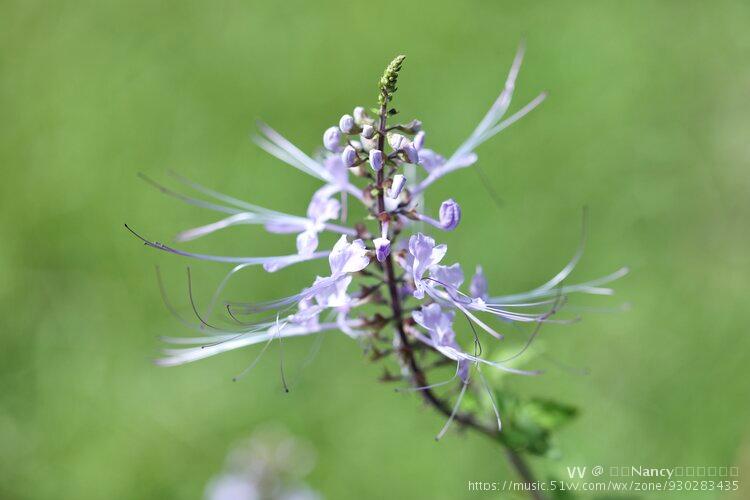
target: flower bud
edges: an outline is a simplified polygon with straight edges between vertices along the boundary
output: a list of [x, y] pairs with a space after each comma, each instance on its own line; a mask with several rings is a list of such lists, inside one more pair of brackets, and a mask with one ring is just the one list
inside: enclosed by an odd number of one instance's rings
[[383, 262], [390, 253], [390, 249], [391, 243], [387, 238], [379, 237], [381, 238], [375, 238], [373, 241], [375, 245], [376, 257], [379, 262]]
[[415, 136], [413, 140], [413, 144], [414, 146], [418, 151], [422, 149], [424, 144], [425, 132], [423, 131], [419, 131]]
[[382, 169], [384, 162], [383, 152], [377, 149], [374, 149], [369, 151], [369, 161], [371, 166], [376, 172]]
[[421, 131], [422, 126], [422, 122], [419, 120], [415, 119], [405, 125], [402, 125], [403, 129], [409, 133], [414, 134], [420, 131]]
[[378, 149], [378, 142], [377, 137], [367, 138], [360, 134], [361, 144], [363, 151], [368, 152], [374, 149]]
[[358, 157], [356, 150], [351, 146], [347, 145], [342, 153], [341, 157], [346, 167], [350, 167], [354, 165], [357, 161]]
[[448, 199], [442, 203], [439, 212], [439, 220], [442, 228], [448, 231], [454, 230], [459, 224], [461, 217], [461, 210], [459, 204], [452, 199]]
[[327, 129], [323, 136], [323, 143], [325, 148], [330, 151], [334, 152], [338, 150], [341, 135], [339, 129], [335, 126]]
[[361, 126], [364, 125], [367, 120], [367, 114], [365, 108], [360, 106], [356, 106], [353, 111], [353, 116], [355, 123]]
[[375, 134], [375, 130], [373, 126], [365, 124], [363, 127], [361, 135], [366, 139], [371, 139], [373, 138]]
[[394, 175], [391, 187], [388, 192], [388, 197], [394, 199], [398, 198], [405, 185], [406, 181], [406, 176], [399, 174]]
[[406, 155], [408, 159], [409, 163], [415, 164], [419, 164], [419, 158], [417, 150], [413, 144], [409, 143], [402, 150]]
[[354, 131], [355, 125], [354, 119], [351, 115], [345, 114], [340, 119], [339, 123], [339, 127], [342, 132], [346, 134], [350, 134]]
[[409, 162], [416, 165], [419, 161], [417, 149], [414, 146], [406, 137], [400, 134], [392, 134], [388, 136], [388, 141], [393, 150], [403, 152], [406, 156]]
[[393, 150], [398, 151], [402, 150], [405, 146], [409, 144], [408, 140], [404, 135], [394, 133], [388, 135], [388, 140], [389, 144]]

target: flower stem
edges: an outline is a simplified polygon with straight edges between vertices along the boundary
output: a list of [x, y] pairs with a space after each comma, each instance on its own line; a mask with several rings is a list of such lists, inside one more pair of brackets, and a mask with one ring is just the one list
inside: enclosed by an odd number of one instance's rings
[[[425, 374], [419, 365], [405, 330], [403, 319], [403, 313], [391, 254], [388, 254], [384, 262], [385, 281], [389, 290], [390, 301], [395, 327], [399, 342], [398, 352], [402, 366], [407, 370], [410, 375], [413, 386], [422, 388], [418, 391], [426, 403], [449, 418], [452, 413], [452, 408], [447, 402], [440, 398], [430, 388], [424, 388], [429, 385]], [[483, 434], [496, 441], [503, 446], [510, 463], [527, 487], [530, 497], [536, 500], [544, 500], [541, 492], [534, 490], [531, 486], [535, 481], [533, 473], [523, 457], [515, 450], [509, 447], [500, 440], [500, 432], [494, 427], [488, 426], [478, 421], [470, 414], [457, 412], [454, 417], [456, 422]], [[387, 128], [387, 102], [380, 104], [378, 128], [378, 150], [384, 151]], [[384, 190], [384, 167], [377, 172], [377, 205], [378, 215], [385, 213]]]

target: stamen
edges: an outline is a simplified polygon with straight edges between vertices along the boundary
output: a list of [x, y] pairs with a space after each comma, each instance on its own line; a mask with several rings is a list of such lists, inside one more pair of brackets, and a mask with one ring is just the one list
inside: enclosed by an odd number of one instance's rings
[[494, 396], [483, 374], [482, 374], [480, 366], [477, 363], [476, 368], [478, 373], [481, 381], [489, 397], [491, 404], [493, 410], [495, 415], [498, 426], [498, 431], [502, 431], [502, 424], [500, 416]]
[[189, 267], [187, 267], [188, 293], [191, 306], [196, 317], [198, 318], [202, 325], [218, 331], [227, 331], [214, 326], [213, 326], [205, 321], [201, 316], [196, 306], [193, 295], [192, 290], [192, 285], [191, 272]]
[[225, 213], [234, 214], [240, 213], [242, 211], [236, 209], [208, 202], [179, 193], [171, 190], [153, 180], [144, 174], [139, 172], [138, 177], [154, 187], [164, 194], [174, 197], [181, 200], [186, 203], [208, 209]]
[[153, 242], [145, 238], [136, 232], [126, 224], [123, 225], [146, 245], [153, 248], [182, 256], [203, 260], [227, 263], [242, 263], [255, 265], [260, 264], [265, 264], [271, 262], [279, 262], [284, 265], [288, 265], [299, 262], [327, 257], [329, 252], [315, 252], [308, 257], [303, 257], [296, 254], [278, 257], [240, 257], [220, 256], [187, 252], [170, 247], [159, 242]]
[[453, 376], [448, 379], [444, 381], [431, 384], [425, 386], [413, 387], [399, 388], [395, 388], [394, 391], [398, 393], [405, 392], [403, 393], [417, 391], [428, 390], [437, 387], [443, 386], [448, 384], [454, 380], [458, 376], [459, 370], [459, 364], [457, 363], [455, 372]]
[[191, 329], [202, 331], [201, 327], [187, 320], [180, 315], [170, 301], [168, 297], [159, 266], [155, 266], [156, 277], [161, 297], [162, 300], [169, 312], [184, 325]]
[[286, 380], [284, 371], [283, 354], [283, 345], [282, 336], [280, 335], [281, 329], [279, 325], [279, 316], [277, 315], [276, 319], [277, 331], [279, 343], [280, 370], [281, 379], [284, 390], [287, 393], [289, 393], [289, 389]]
[[237, 375], [232, 378], [232, 382], [237, 382], [253, 369], [257, 364], [270, 345], [273, 340], [273, 337], [270, 337], [252, 363], [241, 372]]
[[233, 205], [244, 211], [271, 213], [275, 213], [275, 211], [267, 209], [221, 193], [204, 186], [181, 175], [172, 170], [167, 170], [167, 174], [171, 176], [183, 184], [201, 193], [215, 198], [220, 201]]
[[447, 431], [450, 425], [454, 419], [466, 390], [468, 386], [468, 382], [464, 382], [462, 385], [462, 388], [456, 402], [450, 415], [447, 421], [441, 430], [436, 437], [435, 440], [438, 441], [442, 438]]

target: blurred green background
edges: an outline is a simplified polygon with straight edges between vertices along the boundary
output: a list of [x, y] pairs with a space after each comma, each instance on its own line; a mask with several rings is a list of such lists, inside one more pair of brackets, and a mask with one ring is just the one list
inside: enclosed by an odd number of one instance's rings
[[[453, 432], [439, 444], [432, 439], [444, 421], [416, 400], [376, 381], [382, 368], [365, 360], [358, 345], [339, 333], [326, 336], [314, 363], [300, 371], [313, 339], [284, 343], [291, 393], [282, 393], [275, 348], [241, 383], [230, 382], [256, 355], [252, 348], [173, 370], [152, 366], [161, 334], [188, 334], [162, 305], [152, 266], [160, 264], [173, 302], [186, 309], [185, 260], [144, 248], [121, 225], [126, 221], [154, 239], [167, 242], [179, 230], [213, 220], [214, 215], [164, 197], [136, 177], [139, 170], [162, 181], [170, 168], [221, 191], [269, 207], [301, 214], [318, 182], [276, 161], [249, 141], [257, 118], [262, 118], [309, 152], [319, 146], [322, 131], [355, 105], [374, 103], [376, 79], [394, 53], [408, 54], [396, 103], [404, 115], [424, 120], [429, 145], [447, 154], [467, 135], [499, 92], [519, 40], [526, 38], [527, 55], [512, 110], [547, 89], [551, 96], [538, 110], [479, 149], [480, 164], [504, 203], [496, 208], [475, 172], [466, 170], [438, 183], [429, 194], [433, 202], [452, 196], [463, 205], [464, 219], [459, 230], [447, 236], [450, 261], [459, 260], [467, 270], [482, 262], [496, 294], [533, 288], [563, 267], [579, 240], [581, 206], [590, 207], [588, 250], [575, 276], [586, 280], [630, 264], [633, 273], [617, 284], [616, 298], [582, 301], [596, 307], [630, 303], [630, 312], [588, 315], [582, 323], [543, 331], [558, 364], [591, 370], [586, 377], [564, 368], [532, 380], [511, 381], [521, 391], [571, 402], [582, 409], [582, 417], [560, 434], [561, 459], [533, 461], [540, 476], [564, 475], [566, 465], [740, 465], [746, 481], [750, 463], [748, 336], [750, 100], [750, 5], [746, 2], [393, 2], [154, 2], [42, 2], [26, 0], [0, 3], [0, 330], [0, 497], [6, 499], [199, 498], [208, 479], [221, 468], [227, 450], [261, 423], [277, 420], [318, 449], [318, 464], [308, 482], [330, 499], [491, 497], [466, 491], [467, 482], [508, 478], [505, 460], [494, 445], [477, 436]], [[294, 240], [243, 227], [183, 247], [238, 256], [289, 253]], [[286, 296], [309, 282], [323, 262], [269, 275], [253, 269], [238, 277], [229, 295], [252, 299]], [[193, 263], [198, 299], [203, 303], [227, 268], [217, 264]], [[703, 492], [689, 498], [716, 498], [718, 493]]]

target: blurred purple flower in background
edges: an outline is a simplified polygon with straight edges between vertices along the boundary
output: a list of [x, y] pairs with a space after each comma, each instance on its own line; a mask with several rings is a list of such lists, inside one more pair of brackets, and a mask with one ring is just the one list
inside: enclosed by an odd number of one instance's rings
[[248, 439], [238, 444], [228, 455], [224, 471], [210, 480], [205, 492], [204, 500], [322, 500], [322, 495], [307, 486], [302, 480], [313, 468], [315, 461], [315, 452], [309, 444], [291, 435], [283, 428], [269, 426], [258, 430]]

